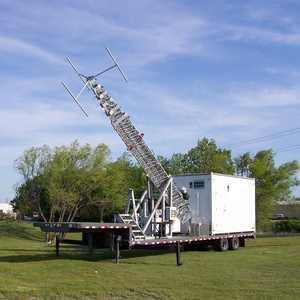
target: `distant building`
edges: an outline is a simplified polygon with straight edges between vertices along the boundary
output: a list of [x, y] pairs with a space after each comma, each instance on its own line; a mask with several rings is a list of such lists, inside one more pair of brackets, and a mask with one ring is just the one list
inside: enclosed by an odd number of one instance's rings
[[7, 215], [8, 214], [12, 215], [13, 214], [13, 210], [12, 205], [11, 205], [8, 203], [0, 203], [0, 211], [3, 211], [1, 212]]
[[13, 210], [12, 205], [11, 205], [7, 203], [0, 203], [0, 220], [4, 217], [8, 215], [8, 216], [12, 216], [16, 217], [16, 213], [13, 212]]

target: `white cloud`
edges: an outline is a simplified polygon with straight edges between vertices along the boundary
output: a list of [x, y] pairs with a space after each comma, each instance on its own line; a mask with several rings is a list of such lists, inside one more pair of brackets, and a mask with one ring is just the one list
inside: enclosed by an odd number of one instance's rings
[[60, 57], [55, 54], [48, 51], [46, 51], [39, 47], [24, 41], [17, 39], [6, 37], [2, 35], [2, 37], [0, 34], [0, 51], [5, 52], [14, 53], [23, 56], [32, 56], [46, 61], [50, 63], [60, 64], [64, 64], [64, 63]]
[[246, 88], [243, 90], [236, 90], [235, 93], [227, 97], [238, 103], [242, 106], [250, 108], [278, 107], [291, 106], [296, 106], [300, 104], [300, 89], [297, 87], [285, 88], [280, 88], [275, 86], [269, 87], [261, 87], [259, 84], [257, 87], [253, 86], [251, 90]]
[[250, 42], [270, 43], [275, 44], [280, 44], [293, 45], [300, 46], [300, 28], [297, 28], [284, 30], [266, 29], [259, 26], [253, 25], [240, 26], [234, 25], [224, 25], [224, 36], [222, 39], [226, 40], [230, 40]]

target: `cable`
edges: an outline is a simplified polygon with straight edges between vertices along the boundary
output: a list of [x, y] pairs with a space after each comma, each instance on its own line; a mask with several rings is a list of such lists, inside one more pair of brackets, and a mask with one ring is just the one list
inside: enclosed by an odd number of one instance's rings
[[300, 144], [296, 145], [295, 145], [287, 147], [281, 148], [274, 150], [275, 153], [283, 152], [292, 150], [296, 150], [296, 149], [300, 148]]
[[254, 143], [261, 142], [266, 140], [278, 138], [289, 135], [294, 134], [300, 132], [300, 127], [298, 128], [296, 128], [281, 132], [273, 134], [258, 138], [248, 140], [240, 142], [230, 144], [223, 146], [221, 146], [221, 148], [225, 148], [228, 147], [233, 148]]

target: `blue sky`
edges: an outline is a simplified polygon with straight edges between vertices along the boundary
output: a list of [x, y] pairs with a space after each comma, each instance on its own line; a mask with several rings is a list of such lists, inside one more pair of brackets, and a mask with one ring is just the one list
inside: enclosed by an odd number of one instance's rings
[[83, 85], [64, 57], [69, 56], [82, 74], [92, 75], [114, 65], [104, 47], [108, 46], [129, 79], [129, 83], [125, 82], [116, 68], [97, 79], [116, 101], [130, 116], [139, 131], [144, 133], [146, 142], [156, 154], [171, 157], [173, 153], [185, 153], [197, 144], [198, 139], [205, 137], [214, 139], [219, 147], [272, 135], [273, 138], [232, 147], [232, 157], [249, 152], [254, 156], [259, 150], [273, 148], [276, 153], [276, 165], [296, 159], [300, 161], [299, 148], [300, 123], [300, 3], [296, 1], [159, 1], [155, 0], [147, 1], [97, 1], [93, 0], [9, 1], [0, 0], [0, 86], [1, 90], [0, 115], [0, 202], [12, 199], [14, 195], [12, 186], [21, 179], [13, 167], [13, 161], [23, 154], [24, 150], [46, 144], [52, 147], [71, 144], [76, 138], [82, 144], [89, 143], [94, 146], [100, 143], [108, 144], [113, 159], [119, 157], [126, 149], [91, 93], [85, 90], [79, 100], [89, 115], [87, 119], [61, 84], [63, 80], [75, 94]]

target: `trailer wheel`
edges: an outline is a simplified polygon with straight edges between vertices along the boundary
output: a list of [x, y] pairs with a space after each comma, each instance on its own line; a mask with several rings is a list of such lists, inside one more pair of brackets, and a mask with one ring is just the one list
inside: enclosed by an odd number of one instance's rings
[[229, 249], [232, 250], [238, 250], [239, 248], [240, 243], [239, 242], [239, 238], [235, 237], [230, 239], [229, 240]]
[[220, 239], [215, 241], [213, 247], [214, 245], [214, 250], [217, 251], [224, 252], [228, 250], [229, 246], [229, 242], [227, 238], [222, 238], [224, 239]]

